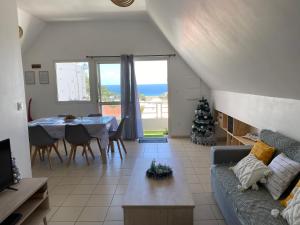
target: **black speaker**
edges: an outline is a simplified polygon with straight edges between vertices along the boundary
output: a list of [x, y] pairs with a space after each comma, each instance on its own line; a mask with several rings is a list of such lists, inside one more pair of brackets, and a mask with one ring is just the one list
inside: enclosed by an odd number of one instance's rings
[[18, 213], [14, 213], [12, 214], [3, 221], [0, 225], [13, 225], [17, 224], [20, 219], [22, 218], [22, 214]]

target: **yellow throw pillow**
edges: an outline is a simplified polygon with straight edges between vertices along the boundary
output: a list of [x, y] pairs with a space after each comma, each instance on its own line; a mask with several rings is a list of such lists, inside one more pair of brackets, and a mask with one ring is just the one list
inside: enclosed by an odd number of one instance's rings
[[257, 141], [259, 142], [256, 142], [251, 151], [252, 154], [256, 156], [257, 159], [262, 161], [267, 165], [270, 161], [271, 160], [273, 155], [275, 151], [275, 148], [270, 146], [266, 144], [261, 141]]
[[281, 205], [283, 205], [284, 207], [288, 207], [287, 206], [289, 202], [289, 201], [293, 199], [295, 194], [297, 191], [298, 190], [300, 189], [300, 180], [299, 180], [295, 187], [293, 189], [291, 193], [284, 199], [280, 201]]

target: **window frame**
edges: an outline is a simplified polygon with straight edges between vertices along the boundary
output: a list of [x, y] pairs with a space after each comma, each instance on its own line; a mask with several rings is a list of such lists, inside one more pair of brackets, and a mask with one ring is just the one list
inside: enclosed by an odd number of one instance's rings
[[[168, 130], [169, 136], [171, 135], [172, 137], [173, 129], [172, 122], [173, 118], [173, 114], [169, 112], [171, 111], [170, 110], [173, 106], [171, 100], [173, 97], [173, 93], [171, 90], [171, 84], [170, 80], [171, 68], [172, 59], [170, 57], [166, 56], [148, 56], [144, 57], [135, 57], [134, 60], [137, 61], [149, 61], [166, 60], [167, 62], [167, 76], [168, 94], [168, 119], [167, 117], [168, 123]], [[176, 59], [178, 57], [175, 57], [175, 61]]]
[[[91, 80], [92, 76], [91, 64], [89, 60], [83, 59], [78, 59], [74, 60], [55, 60], [53, 61], [54, 69], [55, 78], [54, 76], [55, 85], [56, 101], [59, 104], [79, 104], [77, 103], [85, 104], [89, 104], [93, 102], [92, 91], [92, 84]], [[63, 101], [59, 101], [58, 96], [58, 92], [57, 77], [57, 73], [56, 64], [59, 63], [75, 63], [73, 62], [77, 63], [81, 63], [80, 62], [84, 63], [88, 63], [89, 71], [89, 85], [90, 89], [89, 92], [90, 96], [90, 100], [86, 100], [80, 101], [81, 100]]]
[[[98, 93], [97, 98], [97, 102], [99, 105], [101, 113], [102, 111], [102, 106], [105, 105], [121, 105], [121, 101], [108, 102], [104, 102], [102, 101], [101, 84], [101, 74], [100, 67], [97, 65], [104, 64], [120, 64], [121, 67], [121, 59], [119, 58], [107, 58], [105, 59], [97, 60], [95, 63], [96, 67], [97, 79], [97, 89]], [[121, 85], [121, 70], [120, 72], [120, 87]]]

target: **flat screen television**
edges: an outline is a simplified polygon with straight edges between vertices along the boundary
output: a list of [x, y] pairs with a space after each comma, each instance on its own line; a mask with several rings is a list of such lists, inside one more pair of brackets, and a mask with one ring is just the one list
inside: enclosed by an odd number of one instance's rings
[[0, 144], [0, 191], [2, 191], [10, 186], [14, 184], [14, 179], [13, 175], [12, 162], [11, 154], [10, 141], [8, 138], [7, 140], [1, 141]]

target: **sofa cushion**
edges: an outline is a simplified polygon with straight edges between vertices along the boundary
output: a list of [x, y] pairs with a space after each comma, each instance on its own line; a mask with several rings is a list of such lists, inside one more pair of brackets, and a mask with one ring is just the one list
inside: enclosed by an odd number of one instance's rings
[[281, 153], [285, 153], [288, 157], [298, 162], [300, 162], [300, 143], [297, 141], [287, 137], [277, 132], [275, 132], [268, 130], [262, 130], [260, 133], [260, 139], [265, 143], [273, 147], [277, 150], [276, 153], [277, 155]]
[[287, 206], [282, 213], [282, 216], [287, 220], [289, 225], [299, 225], [300, 223], [300, 190], [298, 190], [295, 194], [294, 198], [289, 202]]
[[283, 210], [283, 208], [278, 201], [275, 201], [265, 188], [261, 187], [259, 191], [248, 190], [242, 193], [238, 188], [239, 181], [231, 170], [226, 166], [213, 166], [211, 169], [212, 177], [218, 185], [218, 189], [222, 191], [225, 197], [228, 201], [232, 205], [227, 207], [233, 207], [236, 213], [242, 224], [249, 225], [287, 225], [287, 222], [281, 217], [276, 218], [271, 215], [271, 210], [276, 209]]
[[295, 194], [299, 189], [300, 191], [300, 179], [299, 179], [296, 185], [293, 189], [291, 193], [284, 199], [279, 202], [285, 207], [287, 206], [289, 201], [293, 199]]
[[283, 153], [282, 153], [272, 160], [268, 167], [272, 170], [272, 174], [268, 176], [265, 186], [268, 190], [275, 200], [278, 200], [283, 193], [288, 187], [293, 180], [299, 172], [300, 170], [300, 163], [294, 161], [290, 159]]
[[245, 157], [241, 160], [235, 166], [231, 168], [236, 176], [239, 180], [241, 184], [241, 189], [245, 190], [253, 186], [257, 188], [257, 187], [256, 183], [267, 176], [267, 175], [271, 173], [271, 171], [268, 166], [265, 165], [262, 161], [257, 159], [251, 152], [249, 155]]
[[268, 145], [261, 141], [257, 141], [254, 145], [251, 151], [252, 154], [259, 160], [263, 161], [266, 165], [271, 161], [272, 157], [275, 152], [275, 148]]

